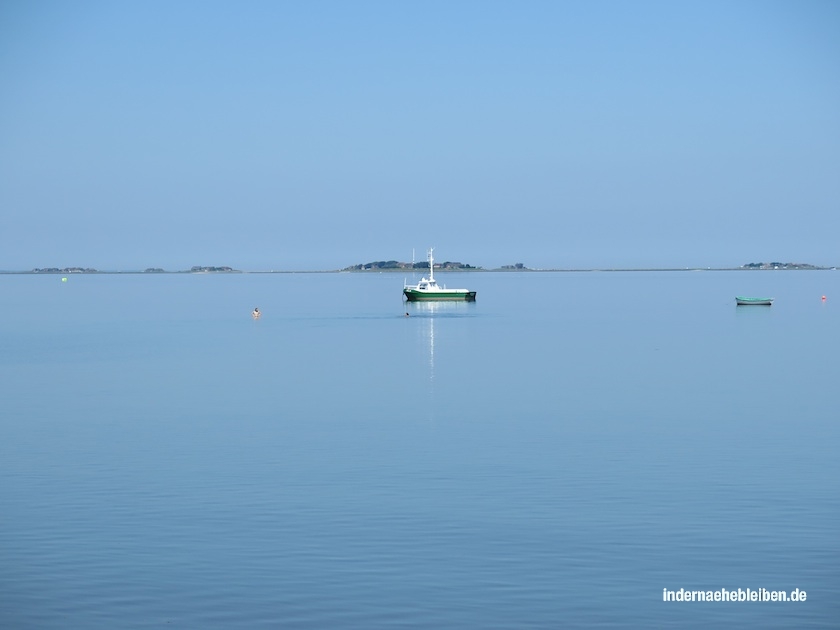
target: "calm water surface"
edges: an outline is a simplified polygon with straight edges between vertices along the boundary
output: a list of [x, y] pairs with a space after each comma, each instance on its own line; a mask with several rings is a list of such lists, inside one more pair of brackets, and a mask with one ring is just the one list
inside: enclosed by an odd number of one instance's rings
[[[840, 277], [836, 272], [442, 273], [439, 281], [479, 291], [472, 304], [403, 304], [401, 275], [389, 274], [98, 275], [87, 277], [0, 275], [0, 628], [544, 628], [675, 627], [836, 628], [840, 622], [840, 393], [838, 385]], [[661, 590], [805, 589], [806, 603], [664, 603]], [[773, 307], [735, 307], [734, 295], [775, 295]], [[249, 317], [255, 305], [264, 313], [258, 322]]]

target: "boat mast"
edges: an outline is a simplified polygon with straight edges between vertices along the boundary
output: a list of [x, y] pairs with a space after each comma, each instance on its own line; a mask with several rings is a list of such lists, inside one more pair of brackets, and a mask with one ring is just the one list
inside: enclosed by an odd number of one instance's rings
[[430, 274], [429, 278], [430, 282], [434, 282], [433, 271], [433, 248], [431, 248], [428, 253], [428, 256], [430, 268]]

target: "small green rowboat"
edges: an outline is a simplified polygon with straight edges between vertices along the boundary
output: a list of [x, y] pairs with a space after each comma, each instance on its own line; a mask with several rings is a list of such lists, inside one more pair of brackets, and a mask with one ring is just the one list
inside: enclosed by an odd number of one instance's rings
[[736, 299], [736, 305], [740, 306], [745, 305], [750, 305], [771, 306], [775, 298], [757, 297], [747, 297], [737, 296]]

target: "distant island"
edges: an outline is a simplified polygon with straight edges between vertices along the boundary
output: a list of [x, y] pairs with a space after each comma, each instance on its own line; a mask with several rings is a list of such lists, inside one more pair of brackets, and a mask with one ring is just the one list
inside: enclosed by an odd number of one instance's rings
[[193, 266], [190, 270], [191, 273], [227, 273], [236, 272], [238, 271], [228, 266], [216, 267]]
[[31, 273], [43, 273], [56, 274], [60, 273], [64, 274], [77, 273], [98, 273], [96, 269], [90, 268], [74, 267], [56, 268], [51, 267], [51, 268], [34, 268]]
[[[378, 261], [355, 265], [342, 269], [342, 271], [391, 270], [429, 270], [429, 261], [412, 263], [400, 262], [393, 260], [387, 261]], [[459, 262], [452, 262], [449, 261], [441, 263], [435, 263], [435, 270], [476, 270], [482, 268]]]
[[805, 263], [793, 263], [789, 262], [785, 263], [777, 262], [753, 262], [741, 266], [742, 269], [756, 269], [771, 270], [790, 269], [810, 269], [815, 270], [827, 268], [821, 267]]

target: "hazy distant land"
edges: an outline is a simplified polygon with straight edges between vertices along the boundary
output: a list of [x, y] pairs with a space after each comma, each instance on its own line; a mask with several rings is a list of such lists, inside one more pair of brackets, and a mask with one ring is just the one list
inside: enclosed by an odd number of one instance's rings
[[[52, 274], [56, 275], [83, 274], [196, 274], [219, 273], [295, 273], [384, 272], [423, 272], [429, 269], [429, 262], [404, 262], [389, 260], [356, 264], [342, 269], [302, 270], [241, 270], [228, 266], [194, 266], [186, 270], [168, 270], [158, 267], [150, 267], [143, 270], [102, 270], [86, 267], [56, 267], [36, 268], [29, 271], [0, 271], [4, 274]], [[614, 267], [594, 268], [530, 268], [522, 263], [515, 263], [495, 268], [486, 268], [465, 263], [447, 261], [435, 264], [435, 272], [559, 272], [592, 271], [708, 271], [761, 270], [832, 270], [837, 267], [818, 266], [806, 263], [780, 262], [752, 262], [736, 267], [675, 267], [653, 268], [618, 268]]]

